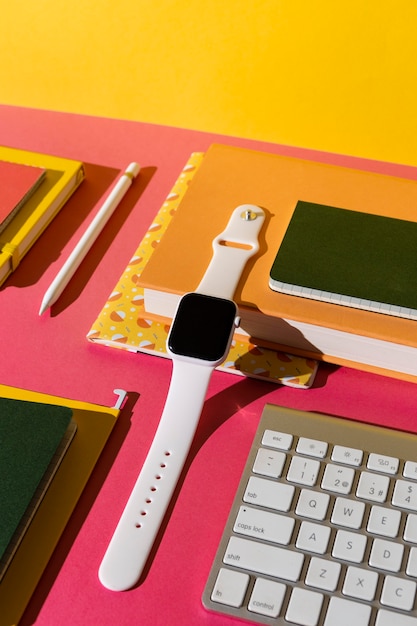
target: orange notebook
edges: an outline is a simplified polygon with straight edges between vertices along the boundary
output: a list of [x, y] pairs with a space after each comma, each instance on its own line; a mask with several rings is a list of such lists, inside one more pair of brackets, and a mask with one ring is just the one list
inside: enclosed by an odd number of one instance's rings
[[273, 292], [268, 284], [270, 270], [295, 208], [299, 200], [403, 219], [417, 221], [417, 182], [406, 179], [216, 144], [211, 146], [179, 205], [175, 216], [138, 280], [138, 286], [144, 289], [145, 310], [150, 314], [171, 318], [180, 295], [196, 288], [212, 254], [211, 241], [225, 226], [232, 210], [239, 204], [252, 203], [263, 207], [268, 213], [259, 255], [245, 269], [236, 294], [242, 317], [241, 329], [259, 345], [274, 345], [293, 353], [416, 381], [417, 377], [417, 325], [414, 321]]

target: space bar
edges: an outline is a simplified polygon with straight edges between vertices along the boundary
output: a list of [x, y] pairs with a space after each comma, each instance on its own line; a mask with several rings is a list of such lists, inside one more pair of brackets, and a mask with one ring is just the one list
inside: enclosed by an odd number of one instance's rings
[[383, 610], [379, 610], [376, 621], [374, 626], [417, 626], [417, 618], [410, 616], [400, 614], [389, 611]]
[[254, 541], [239, 538], [235, 537], [231, 537], [227, 546], [223, 562], [228, 565], [244, 569], [294, 582], [299, 579], [304, 559], [303, 554], [278, 547], [272, 546]]

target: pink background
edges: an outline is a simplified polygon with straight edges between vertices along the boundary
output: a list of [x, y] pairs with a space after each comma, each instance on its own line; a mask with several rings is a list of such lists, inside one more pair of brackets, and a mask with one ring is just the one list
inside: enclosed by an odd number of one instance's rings
[[[2, 144], [82, 160], [86, 165], [86, 180], [0, 290], [1, 383], [107, 405], [114, 404], [113, 388], [123, 388], [130, 392], [130, 400], [121, 417], [25, 615], [23, 623], [52, 626], [151, 624], [155, 626], [196, 624], [225, 625], [235, 621], [209, 613], [201, 606], [201, 594], [264, 403], [268, 402], [416, 431], [417, 385], [343, 368], [322, 365], [312, 390], [300, 390], [215, 372], [185, 475], [142, 584], [129, 592], [115, 593], [102, 588], [97, 577], [98, 566], [148, 450], [161, 413], [170, 377], [170, 361], [90, 344], [85, 336], [191, 152], [204, 150], [214, 141], [391, 172], [407, 175], [411, 169], [366, 162], [257, 142], [153, 125], [0, 106], [0, 140]], [[43, 294], [101, 204], [101, 200], [122, 169], [134, 159], [142, 164], [142, 172], [51, 313], [37, 316]]]

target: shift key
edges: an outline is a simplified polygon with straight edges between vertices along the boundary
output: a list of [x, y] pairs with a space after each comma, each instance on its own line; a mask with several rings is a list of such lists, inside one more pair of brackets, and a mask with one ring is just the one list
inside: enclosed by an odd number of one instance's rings
[[290, 581], [295, 582], [299, 579], [304, 559], [304, 554], [282, 548], [236, 537], [231, 537], [227, 546], [223, 561], [227, 565]]

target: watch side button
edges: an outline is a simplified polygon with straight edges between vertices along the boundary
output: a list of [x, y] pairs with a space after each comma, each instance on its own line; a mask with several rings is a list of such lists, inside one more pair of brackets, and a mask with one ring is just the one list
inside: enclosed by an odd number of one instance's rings
[[238, 328], [239, 327], [241, 322], [241, 318], [240, 316], [236, 316], [234, 323], [236, 328]]

